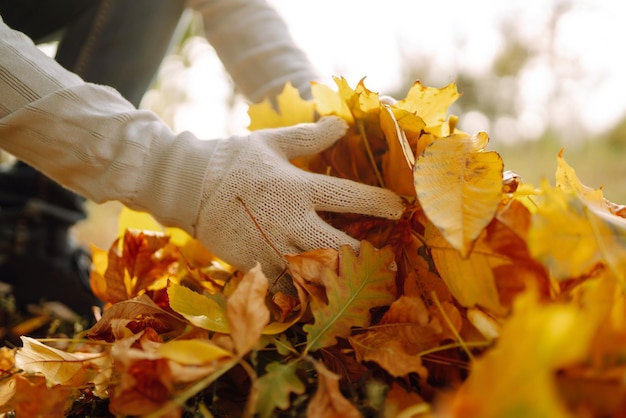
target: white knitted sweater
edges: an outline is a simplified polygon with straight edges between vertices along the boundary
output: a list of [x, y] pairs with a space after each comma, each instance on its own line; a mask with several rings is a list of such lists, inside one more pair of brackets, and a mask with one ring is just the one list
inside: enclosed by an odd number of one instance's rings
[[[134, 209], [149, 211], [164, 225], [180, 227], [194, 235], [208, 163], [213, 153], [214, 141], [201, 141], [189, 132], [174, 134], [154, 113], [136, 109], [113, 89], [84, 82], [38, 50], [26, 36], [9, 28], [0, 19], [0, 147], [43, 172], [48, 176], [85, 197], [98, 203], [116, 199]], [[276, 93], [288, 80], [303, 90], [316, 76], [304, 53], [295, 46], [283, 21], [263, 0], [193, 0], [190, 5], [202, 13], [208, 40], [214, 47], [235, 82], [250, 99], [255, 101]]]

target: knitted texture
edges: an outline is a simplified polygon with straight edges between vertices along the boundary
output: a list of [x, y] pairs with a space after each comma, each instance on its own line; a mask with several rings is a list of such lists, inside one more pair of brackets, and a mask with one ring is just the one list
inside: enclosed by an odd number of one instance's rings
[[294, 127], [257, 131], [247, 136], [220, 140], [210, 161], [196, 229], [196, 234], [204, 245], [215, 254], [240, 269], [248, 270], [258, 261], [271, 282], [273, 291], [284, 290], [285, 282], [273, 283], [287, 265], [283, 256], [321, 248], [335, 248], [347, 244], [358, 250], [358, 241], [323, 221], [315, 211], [347, 212], [396, 219], [401, 216], [403, 208], [400, 198], [391, 191], [343, 179], [303, 171], [288, 162], [293, 158], [322, 151], [333, 143], [347, 131], [345, 121], [335, 117], [325, 117], [316, 124], [302, 124]]

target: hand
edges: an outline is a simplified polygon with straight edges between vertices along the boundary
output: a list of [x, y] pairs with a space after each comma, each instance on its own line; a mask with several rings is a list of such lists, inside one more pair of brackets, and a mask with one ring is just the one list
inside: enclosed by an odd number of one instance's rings
[[398, 220], [404, 209], [399, 196], [389, 190], [362, 184], [352, 181], [304, 171], [291, 164], [289, 160], [299, 156], [317, 153], [328, 147], [345, 134], [347, 127], [342, 118], [326, 117], [316, 123], [298, 125], [294, 127], [256, 131], [247, 136], [221, 139], [211, 160], [196, 228], [197, 238], [214, 254], [237, 268], [248, 271], [258, 260], [271, 283], [283, 271], [286, 265], [281, 256], [322, 248], [337, 248], [346, 243], [358, 250], [359, 244], [357, 240], [334, 228], [320, 218], [315, 211], [349, 212]]

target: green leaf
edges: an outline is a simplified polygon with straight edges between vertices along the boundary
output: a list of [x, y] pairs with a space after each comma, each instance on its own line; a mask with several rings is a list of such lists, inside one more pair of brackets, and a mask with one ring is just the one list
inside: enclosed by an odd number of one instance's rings
[[396, 288], [395, 280], [396, 270], [393, 251], [389, 246], [377, 251], [368, 241], [362, 241], [358, 258], [349, 246], [344, 246], [339, 249], [339, 275], [333, 275], [325, 284], [328, 300], [328, 306], [319, 300], [313, 299], [310, 306], [314, 317], [314, 323], [304, 325], [303, 330], [308, 333], [306, 351], [314, 351], [318, 349], [336, 344], [336, 337], [349, 337], [352, 327], [360, 327], [369, 325], [371, 318], [370, 309], [379, 306], [385, 306], [391, 304], [395, 298]]
[[192, 324], [203, 329], [223, 333], [230, 333], [224, 305], [219, 304], [217, 300], [195, 292], [181, 285], [171, 282], [168, 288], [168, 294], [170, 306], [172, 309], [187, 319]]
[[296, 374], [298, 365], [297, 361], [287, 364], [283, 364], [275, 362], [269, 364], [266, 369], [267, 373], [260, 378], [256, 383], [258, 391], [258, 399], [256, 407], [256, 411], [261, 418], [266, 418], [272, 416], [273, 411], [277, 408], [284, 410], [290, 406], [290, 393], [301, 394], [305, 393], [305, 386]]

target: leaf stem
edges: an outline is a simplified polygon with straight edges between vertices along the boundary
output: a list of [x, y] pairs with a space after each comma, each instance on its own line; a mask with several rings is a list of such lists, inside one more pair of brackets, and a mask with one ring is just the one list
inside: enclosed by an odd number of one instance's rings
[[465, 341], [462, 338], [451, 322], [449, 318], [443, 309], [441, 304], [435, 291], [431, 292], [432, 299], [435, 304], [440, 312], [444, 320], [448, 326], [450, 330], [454, 336], [458, 341], [460, 345], [467, 355], [471, 362], [474, 360], [474, 357]]
[[383, 179], [381, 174], [376, 164], [368, 139], [365, 129], [364, 124], [362, 120], [357, 120], [357, 126], [368, 156], [368, 158], [372, 166], [380, 186], [384, 188], [385, 187]]

